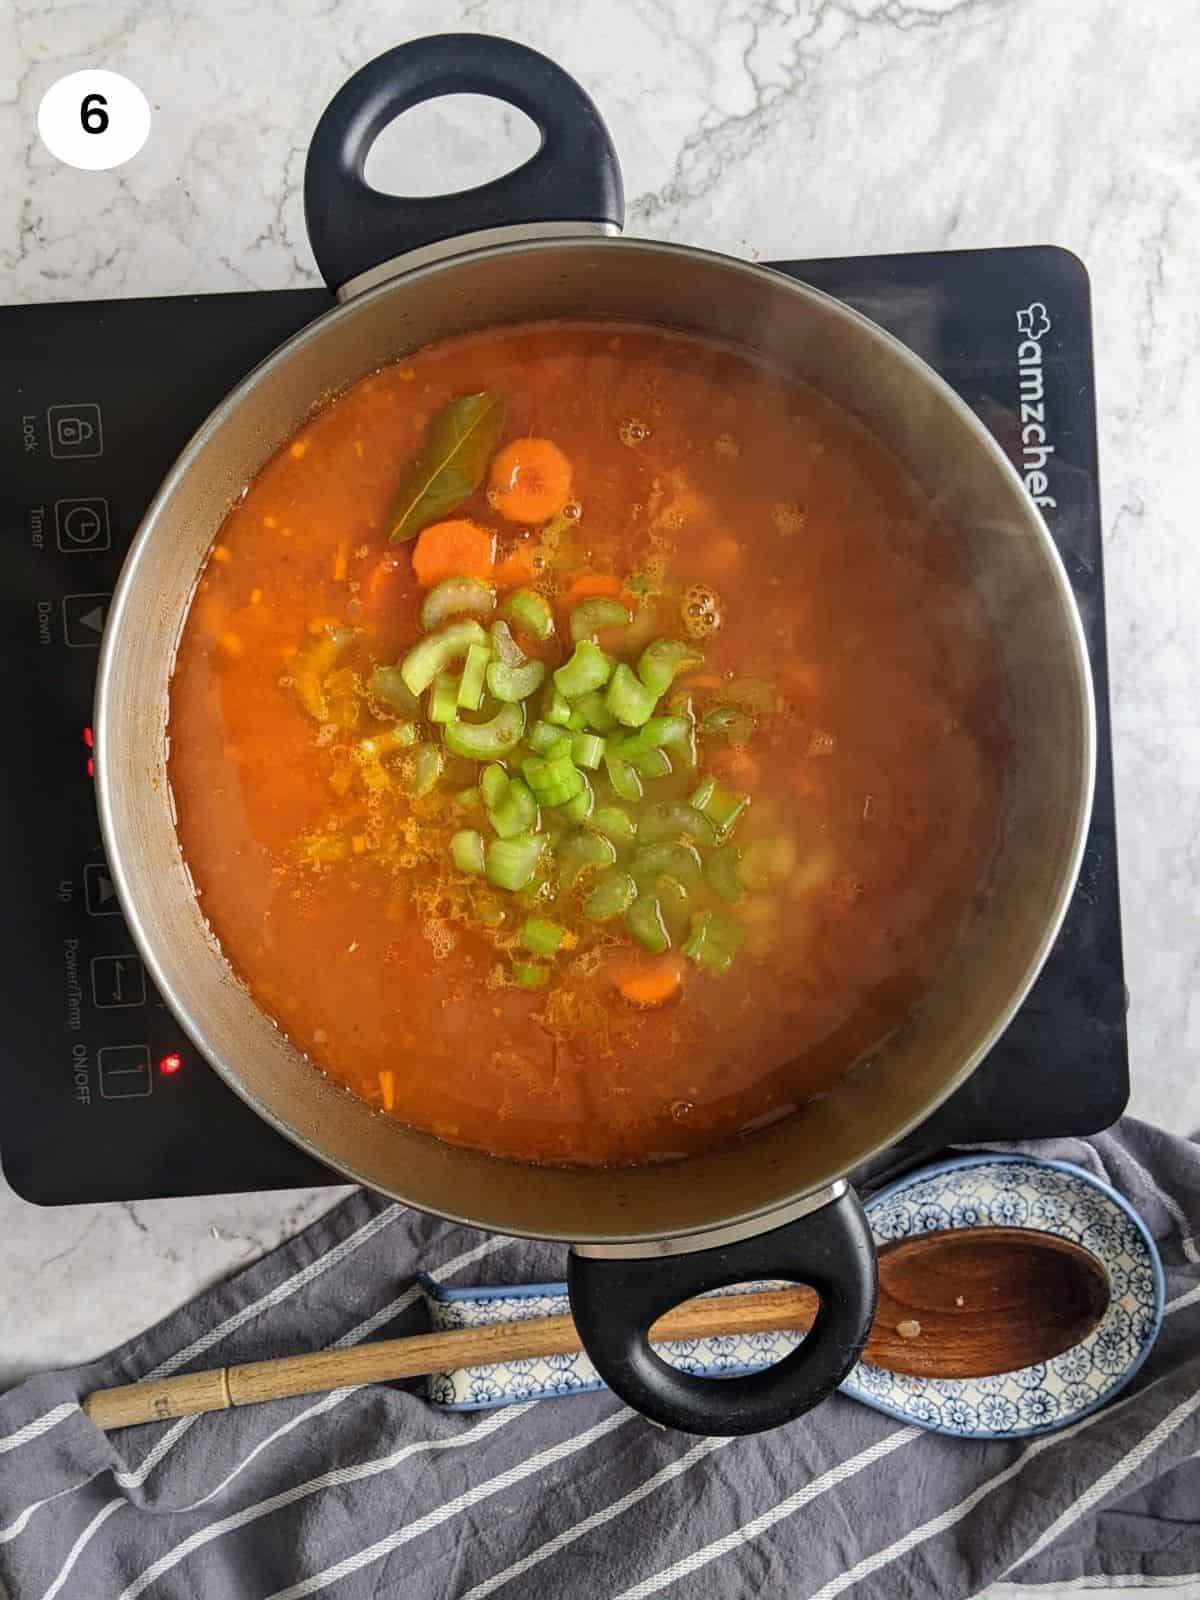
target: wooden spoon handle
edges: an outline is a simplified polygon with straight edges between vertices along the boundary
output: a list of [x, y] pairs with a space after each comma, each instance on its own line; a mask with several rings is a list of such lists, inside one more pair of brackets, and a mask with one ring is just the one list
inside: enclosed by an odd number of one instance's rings
[[[351, 1349], [324, 1351], [220, 1368], [96, 1391], [84, 1399], [83, 1409], [97, 1426], [107, 1429], [176, 1418], [355, 1385], [396, 1380], [472, 1366], [579, 1351], [583, 1346], [570, 1315], [559, 1316], [423, 1334], [378, 1342]], [[651, 1341], [700, 1338], [745, 1332], [808, 1331], [816, 1314], [819, 1299], [811, 1289], [800, 1287], [689, 1301], [666, 1313], [651, 1329]]]

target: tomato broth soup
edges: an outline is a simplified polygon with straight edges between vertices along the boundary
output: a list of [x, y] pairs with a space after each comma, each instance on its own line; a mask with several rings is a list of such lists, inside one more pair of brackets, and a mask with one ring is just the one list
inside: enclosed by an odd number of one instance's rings
[[962, 542], [883, 446], [843, 409], [740, 351], [663, 330], [603, 323], [542, 323], [449, 339], [360, 381], [320, 410], [264, 467], [230, 514], [210, 555], [183, 633], [171, 690], [169, 767], [182, 849], [213, 936], [257, 1001], [319, 1069], [388, 1114], [451, 1142], [534, 1163], [634, 1163], [706, 1151], [768, 1124], [830, 1086], [904, 1022], [936, 977], [981, 894], [1000, 825], [1008, 742], [1000, 652], [967, 573]]

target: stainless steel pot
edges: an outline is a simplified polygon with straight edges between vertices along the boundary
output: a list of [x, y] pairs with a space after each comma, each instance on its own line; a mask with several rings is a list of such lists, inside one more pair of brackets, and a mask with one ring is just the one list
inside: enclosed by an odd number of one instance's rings
[[[699, 250], [614, 237], [623, 218], [619, 170], [605, 127], [584, 92], [552, 63], [519, 45], [474, 35], [447, 35], [407, 44], [369, 64], [334, 98], [315, 134], [306, 171], [306, 211], [316, 258], [343, 303], [278, 349], [222, 403], [187, 447], [149, 508], [124, 568], [107, 631], [96, 700], [97, 788], [106, 849], [127, 918], [160, 992], [213, 1067], [266, 1121], [347, 1177], [419, 1207], [484, 1228], [569, 1241], [572, 1306], [594, 1364], [619, 1394], [659, 1422], [703, 1433], [750, 1432], [791, 1419], [833, 1390], [860, 1353], [874, 1308], [874, 1254], [862, 1211], [842, 1175], [913, 1128], [971, 1074], [1012, 1018], [1054, 942], [1078, 873], [1093, 787], [1094, 727], [1089, 666], [1075, 605], [1056, 549], [1019, 479], [978, 419], [930, 369], [889, 335], [839, 302], [768, 270]], [[1006, 824], [985, 906], [913, 1020], [830, 1093], [769, 1130], [719, 1152], [664, 1166], [576, 1171], [523, 1165], [452, 1147], [385, 1117], [317, 1073], [237, 981], [206, 927], [176, 836], [167, 770], [169, 678], [194, 587], [230, 505], [277, 447], [334, 393], [432, 340], [478, 328], [542, 317], [616, 317], [690, 330], [756, 350], [860, 416], [957, 525], [1004, 654], [1014, 743]], [[445, 93], [488, 93], [518, 106], [542, 128], [542, 149], [521, 169], [481, 189], [428, 202], [380, 196], [362, 180], [367, 150], [385, 124], [417, 102]], [[793, 1355], [761, 1375], [713, 1382], [680, 1374], [651, 1353], [646, 1330], [664, 1309], [695, 1292], [760, 1276], [811, 1282], [823, 1298], [817, 1325]]]

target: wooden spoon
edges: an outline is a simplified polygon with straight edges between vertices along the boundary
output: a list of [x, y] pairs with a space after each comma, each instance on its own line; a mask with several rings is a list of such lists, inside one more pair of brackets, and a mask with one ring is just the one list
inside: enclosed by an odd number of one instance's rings
[[[928, 1378], [976, 1377], [1020, 1369], [1063, 1352], [1086, 1338], [1105, 1313], [1111, 1289], [1103, 1265], [1085, 1249], [1044, 1232], [1003, 1227], [981, 1227], [925, 1234], [887, 1244], [879, 1252], [880, 1300], [863, 1359], [891, 1371]], [[578, 1351], [582, 1346], [570, 1315], [414, 1335], [343, 1350], [315, 1352], [95, 1391], [82, 1404], [92, 1421], [105, 1430], [366, 1383], [393, 1381], [471, 1366]], [[667, 1312], [651, 1329], [652, 1341], [778, 1330], [808, 1330], [819, 1304], [814, 1291], [800, 1287], [689, 1301]]]
[[1036, 1230], [990, 1226], [930, 1233], [886, 1244], [879, 1249], [879, 1300], [864, 1359], [893, 1372], [932, 1378], [968, 1378], [1012, 1371], [1050, 1359], [1083, 1341], [1106, 1313], [1112, 1289], [1104, 1266], [1092, 1253], [1068, 1240]]

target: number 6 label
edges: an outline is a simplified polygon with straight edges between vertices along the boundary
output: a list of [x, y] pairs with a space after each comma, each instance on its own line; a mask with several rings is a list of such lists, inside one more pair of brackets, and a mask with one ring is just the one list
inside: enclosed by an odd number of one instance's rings
[[52, 155], [66, 164], [82, 170], [106, 170], [122, 165], [140, 150], [148, 137], [152, 115], [144, 93], [129, 79], [109, 70], [89, 69], [67, 74], [52, 85], [42, 98], [37, 115], [38, 134]]

